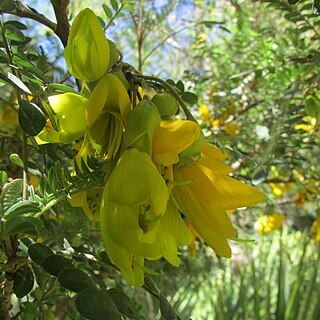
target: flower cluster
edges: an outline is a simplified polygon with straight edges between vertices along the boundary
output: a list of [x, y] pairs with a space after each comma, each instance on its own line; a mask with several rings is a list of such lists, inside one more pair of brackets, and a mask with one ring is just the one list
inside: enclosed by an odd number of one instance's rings
[[283, 224], [285, 220], [285, 216], [283, 214], [273, 213], [273, 214], [261, 216], [256, 222], [255, 224], [255, 228], [259, 234], [264, 235], [272, 232], [282, 227]]
[[75, 194], [70, 201], [73, 206], [82, 206], [89, 219], [100, 221], [102, 234], [106, 249], [111, 260], [121, 271], [128, 283], [139, 286], [144, 284], [144, 259], [153, 260], [163, 258], [176, 267], [180, 265], [178, 247], [192, 243], [193, 236], [188, 226], [189, 224], [209, 246], [220, 256], [231, 257], [231, 251], [227, 239], [236, 239], [236, 233], [226, 211], [260, 202], [264, 197], [259, 191], [230, 177], [231, 168], [222, 162], [228, 155], [216, 147], [206, 143], [200, 127], [195, 121], [176, 118], [179, 106], [175, 92], [169, 92], [166, 87], [159, 92], [153, 92], [151, 96], [140, 97], [139, 91], [142, 78], [135, 82], [133, 75], [129, 85], [117, 59], [110, 62], [110, 57], [116, 56], [115, 49], [105, 37], [99, 23], [98, 19], [90, 9], [84, 9], [76, 18], [72, 27], [65, 56], [70, 72], [79, 79], [85, 81], [85, 89], [82, 94], [66, 93], [49, 98], [54, 111], [59, 131], [55, 131], [49, 121], [37, 139], [49, 142], [68, 142], [81, 138], [82, 144], [76, 159], [85, 161], [89, 155], [107, 159], [113, 164], [106, 172], [106, 183], [104, 188], [98, 188]]

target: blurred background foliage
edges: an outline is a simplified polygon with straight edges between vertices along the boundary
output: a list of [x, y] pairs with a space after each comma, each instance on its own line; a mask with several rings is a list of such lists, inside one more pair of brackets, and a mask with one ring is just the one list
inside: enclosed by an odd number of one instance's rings
[[[192, 111], [201, 124], [208, 140], [227, 150], [229, 154], [228, 160], [237, 178], [255, 185], [266, 194], [266, 201], [258, 206], [232, 213], [231, 217], [237, 228], [239, 238], [256, 240], [251, 243], [233, 243], [233, 257], [230, 261], [218, 258], [196, 236], [193, 246], [186, 248], [181, 269], [176, 269], [163, 262], [158, 262], [157, 271], [163, 272], [162, 276], [153, 278], [158, 287], [182, 319], [320, 319], [319, 243], [320, 239], [320, 135], [319, 131], [320, 103], [319, 79], [320, 75], [320, 1], [304, 0], [233, 0], [129, 1], [134, 10], [118, 11], [106, 1], [109, 11], [101, 6], [101, 1], [71, 1], [68, 14], [71, 20], [81, 8], [88, 6], [102, 17], [108, 37], [115, 41], [126, 60], [143, 73], [184, 82], [185, 87], [198, 95], [198, 103], [192, 106]], [[128, 288], [118, 274], [108, 266], [96, 223], [88, 222], [80, 208], [73, 208], [67, 203], [60, 203], [42, 216], [41, 236], [27, 236], [20, 241], [21, 256], [27, 256], [28, 249], [35, 241], [68, 256], [76, 268], [88, 272], [99, 285], [120, 287], [133, 301], [135, 309], [141, 319], [170, 319], [170, 312], [164, 312], [163, 303], [140, 289]], [[14, 50], [24, 58], [16, 62], [21, 68], [27, 84], [35, 91], [43, 85], [47, 86], [46, 94], [50, 94], [49, 83], [56, 83], [76, 86], [74, 80], [67, 75], [62, 53], [63, 47], [53, 32], [32, 20], [18, 18], [9, 14], [3, 14], [4, 22], [13, 25]], [[67, 287], [60, 287], [54, 270], [41, 270], [42, 260], [33, 259], [24, 266], [33, 273], [31, 289], [21, 293], [14, 305], [21, 319], [34, 319], [36, 313], [42, 319], [82, 319], [75, 311], [74, 294]], [[17, 102], [11, 84], [1, 75], [0, 118], [1, 180], [20, 178], [23, 171], [9, 154], [21, 154], [20, 132], [16, 112]], [[30, 182], [38, 193], [39, 177], [56, 163], [67, 164], [76, 153], [77, 145], [46, 145], [37, 150], [30, 148], [29, 153]], [[40, 1], [30, 1], [24, 3], [47, 17], [54, 19], [52, 7]], [[0, 75], [6, 74], [8, 66], [4, 51], [0, 51]], [[27, 29], [20, 25], [16, 21], [24, 23]]]

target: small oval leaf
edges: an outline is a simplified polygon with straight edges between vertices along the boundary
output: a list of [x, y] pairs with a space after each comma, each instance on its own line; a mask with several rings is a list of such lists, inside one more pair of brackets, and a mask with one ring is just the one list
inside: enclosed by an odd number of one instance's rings
[[68, 259], [62, 256], [58, 255], [55, 254], [48, 257], [43, 261], [43, 266], [45, 270], [46, 271], [51, 274], [57, 277], [61, 274], [63, 270], [73, 268], [73, 264], [72, 264], [71, 260]]
[[132, 319], [140, 319], [140, 317], [131, 300], [128, 295], [121, 290], [117, 288], [112, 288], [107, 291], [107, 292], [115, 304], [119, 312], [120, 312], [124, 315]]
[[18, 298], [22, 298], [26, 295], [32, 290], [34, 282], [34, 278], [33, 273], [28, 265], [25, 264], [14, 273], [13, 278], [14, 280], [13, 291]]
[[76, 302], [76, 307], [80, 314], [88, 319], [93, 320], [104, 320], [108, 319], [117, 320], [121, 320], [120, 315], [113, 301], [106, 291], [95, 289], [86, 289], [78, 293], [76, 297], [75, 304]]
[[97, 288], [95, 284], [89, 276], [83, 271], [79, 269], [73, 268], [67, 268], [69, 269], [64, 269], [59, 275], [59, 280], [62, 286], [70, 290], [75, 292], [79, 292], [85, 289], [93, 288]]
[[160, 306], [160, 311], [162, 316], [164, 320], [174, 320], [178, 319], [178, 318], [173, 308], [169, 303], [166, 298], [163, 294], [160, 294], [159, 298]]
[[14, 41], [19, 43], [20, 42], [24, 42], [26, 38], [22, 31], [17, 28], [12, 24], [8, 24], [4, 26], [4, 29], [5, 35], [9, 40]]
[[183, 93], [181, 97], [185, 102], [192, 105], [197, 103], [198, 99], [197, 95], [191, 92], [187, 91]]
[[31, 245], [28, 250], [28, 253], [31, 259], [35, 262], [40, 265], [43, 265], [44, 260], [49, 257], [55, 254], [54, 253], [48, 246], [47, 246], [41, 243], [36, 243], [32, 245]]
[[22, 100], [19, 105], [19, 123], [23, 131], [27, 133], [27, 134], [31, 136], [35, 136], [41, 132], [41, 131], [44, 127], [46, 123], [46, 118], [42, 110], [36, 105], [26, 100]]

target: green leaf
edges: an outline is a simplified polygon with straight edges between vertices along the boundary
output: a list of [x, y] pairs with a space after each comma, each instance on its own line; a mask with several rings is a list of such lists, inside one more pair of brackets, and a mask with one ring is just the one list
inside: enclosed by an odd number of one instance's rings
[[4, 218], [5, 220], [9, 220], [15, 218], [15, 217], [29, 214], [33, 214], [37, 213], [41, 211], [41, 203], [28, 200], [21, 200], [10, 207], [4, 214]]
[[5, 222], [4, 227], [4, 234], [7, 236], [21, 233], [24, 234], [28, 234], [37, 235], [38, 233], [38, 229], [43, 226], [43, 225], [42, 221], [36, 218], [27, 216], [19, 216]]
[[145, 282], [144, 286], [148, 288], [150, 290], [156, 295], [160, 294], [159, 293], [159, 290], [156, 285], [154, 281], [149, 277], [145, 277]]
[[7, 173], [4, 171], [0, 171], [0, 188], [5, 184], [8, 178]]
[[191, 92], [186, 91], [186, 92], [183, 93], [181, 97], [185, 102], [192, 105], [197, 103], [198, 99], [197, 95]]
[[18, 298], [21, 298], [25, 296], [32, 290], [34, 282], [34, 278], [33, 273], [30, 268], [27, 264], [25, 264], [15, 272], [13, 276], [14, 282], [13, 287], [13, 291]]
[[61, 274], [63, 270], [73, 268], [73, 265], [70, 259], [67, 258], [60, 255], [54, 254], [44, 259], [43, 264], [44, 269], [49, 273], [57, 277]]
[[22, 179], [15, 179], [6, 185], [3, 190], [0, 198], [0, 202], [1, 202], [5, 211], [9, 209], [12, 205], [20, 200], [22, 196], [22, 185], [23, 187]]
[[61, 284], [61, 285], [69, 290], [76, 292], [79, 292], [85, 289], [93, 288], [97, 288], [95, 284], [89, 276], [83, 271], [79, 269], [73, 268], [67, 268], [69, 269], [64, 269], [59, 275], [58, 277]]
[[185, 88], [184, 84], [180, 79], [176, 84], [176, 86], [180, 91], [182, 94], [184, 92]]
[[110, 0], [111, 5], [116, 12], [118, 9], [118, 4], [116, 0]]
[[121, 289], [116, 288], [112, 288], [107, 291], [107, 292], [115, 304], [119, 312], [120, 312], [124, 315], [132, 319], [140, 319], [140, 317], [131, 300], [128, 295], [124, 293]]
[[18, 21], [6, 21], [5, 23], [4, 21], [4, 26], [7, 25], [12, 25], [16, 27], [18, 29], [22, 30], [26, 30], [29, 28], [26, 25]]
[[36, 243], [32, 245], [31, 245], [28, 250], [28, 253], [31, 259], [38, 264], [42, 266], [44, 261], [49, 257], [55, 254], [54, 253], [48, 246], [47, 246], [41, 243]]
[[22, 31], [15, 27], [14, 25], [10, 24], [6, 24], [4, 27], [5, 36], [6, 36], [9, 40], [18, 42], [23, 42], [27, 39], [26, 38]]
[[31, 91], [29, 89], [18, 77], [13, 74], [9, 72], [8, 71], [7, 77], [8, 75], [8, 78], [12, 83], [13, 84], [17, 87], [22, 90], [26, 93], [32, 95]]
[[46, 123], [46, 118], [42, 110], [36, 105], [26, 100], [22, 100], [19, 104], [19, 123], [23, 131], [27, 133], [27, 134], [31, 136], [35, 136], [41, 132], [41, 131], [44, 127]]
[[177, 316], [174, 310], [170, 304], [165, 297], [161, 292], [159, 298], [160, 306], [160, 310], [162, 317], [166, 320], [176, 320], [177, 318]]
[[120, 315], [113, 301], [106, 291], [95, 289], [86, 289], [78, 293], [76, 297], [75, 304], [76, 302], [76, 307], [80, 314], [88, 319], [93, 320], [104, 320], [108, 319], [117, 320], [121, 320]]
[[308, 115], [312, 117], [314, 117], [320, 119], [320, 100], [315, 96], [311, 95], [307, 97], [305, 101], [306, 105], [305, 110]]
[[106, 4], [102, 4], [103, 9], [107, 17], [110, 19], [113, 17], [113, 14], [111, 10]]
[[0, 10], [5, 11], [12, 11], [16, 9], [16, 2], [13, 0], [0, 0]]
[[124, 4], [122, 8], [124, 10], [131, 11], [135, 11], [135, 8], [130, 4]]
[[22, 160], [18, 154], [14, 153], [12, 154], [11, 154], [9, 158], [11, 162], [15, 164], [17, 166], [23, 168], [24, 166], [24, 164]]

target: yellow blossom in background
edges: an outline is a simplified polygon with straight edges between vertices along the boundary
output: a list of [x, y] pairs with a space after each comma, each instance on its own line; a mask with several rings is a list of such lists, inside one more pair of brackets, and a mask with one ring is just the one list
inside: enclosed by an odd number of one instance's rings
[[283, 194], [288, 192], [293, 191], [294, 188], [294, 184], [292, 183], [269, 183], [269, 185], [273, 194], [274, 194], [276, 198], [280, 198], [284, 195]]
[[317, 123], [317, 119], [314, 117], [308, 116], [306, 116], [301, 119], [308, 123], [298, 124], [296, 124], [294, 128], [296, 130], [313, 131], [314, 130]]
[[221, 120], [220, 119], [216, 119], [211, 122], [211, 126], [213, 129], [217, 129], [220, 128], [221, 124]]
[[259, 234], [263, 234], [262, 235], [270, 233], [278, 229], [283, 225], [285, 218], [284, 214], [279, 214], [275, 213], [271, 215], [264, 215], [259, 218], [256, 222], [255, 224], [255, 228]]
[[310, 232], [314, 237], [314, 239], [316, 242], [320, 242], [320, 214], [315, 221], [314, 221], [310, 230]]
[[210, 118], [210, 111], [208, 106], [204, 104], [203, 104], [201, 105], [200, 106], [198, 112], [199, 116], [203, 118], [204, 121], [208, 121]]
[[238, 125], [233, 123], [228, 123], [230, 124], [226, 124], [225, 123], [224, 128], [226, 132], [231, 138], [235, 138], [240, 132], [241, 130], [241, 126]]

